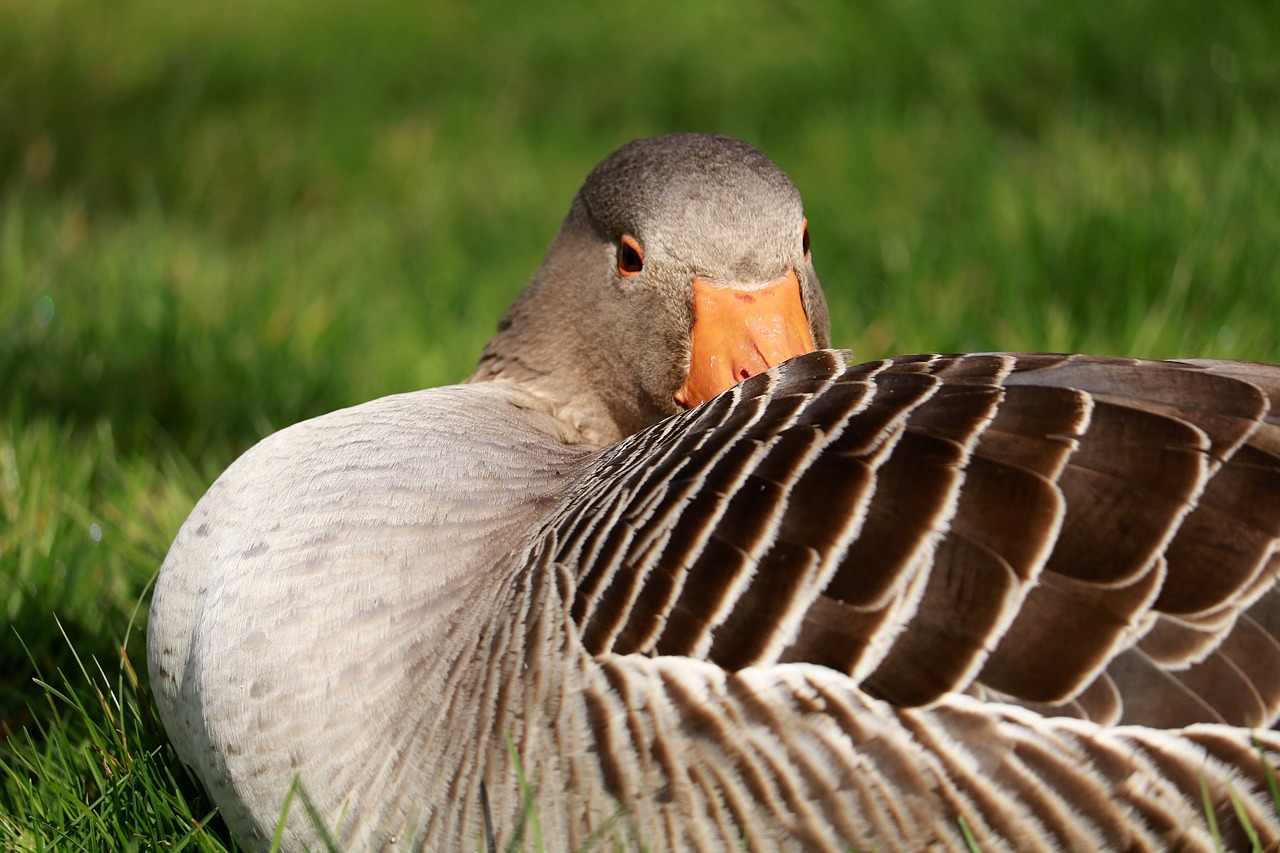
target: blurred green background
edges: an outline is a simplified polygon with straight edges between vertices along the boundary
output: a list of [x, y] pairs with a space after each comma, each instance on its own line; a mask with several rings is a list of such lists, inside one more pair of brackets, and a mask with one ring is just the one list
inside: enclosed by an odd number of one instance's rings
[[[142, 639], [147, 589], [180, 522], [214, 476], [257, 438], [299, 419], [392, 392], [458, 381], [468, 373], [501, 312], [534, 270], [583, 176], [604, 154], [633, 137], [685, 130], [725, 132], [754, 142], [791, 174], [805, 196], [817, 267], [829, 294], [836, 343], [868, 358], [905, 351], [1018, 349], [1280, 360], [1280, 13], [1273, 2], [1044, 3], [804, 0], [549, 4], [226, 0], [187, 4], [146, 0], [0, 0], [0, 606], [9, 623], [0, 650], [0, 846], [155, 844], [183, 833], [216, 846], [181, 808], [208, 809], [176, 767], [149, 715]], [[144, 746], [111, 743], [130, 717]], [[120, 666], [120, 646], [144, 679], [140, 689]]]

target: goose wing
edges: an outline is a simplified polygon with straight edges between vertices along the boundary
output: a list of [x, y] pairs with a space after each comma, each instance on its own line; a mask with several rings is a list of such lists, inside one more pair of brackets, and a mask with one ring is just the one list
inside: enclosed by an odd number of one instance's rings
[[1280, 368], [1230, 362], [1173, 362], [1031, 354], [921, 355], [854, 365], [840, 352], [820, 350], [747, 381], [712, 401], [601, 451], [548, 524], [555, 562], [572, 568], [571, 616], [589, 652], [697, 657], [731, 670], [778, 662], [815, 662], [850, 675], [869, 693], [902, 706], [925, 705], [958, 690], [1090, 719], [1169, 727], [1204, 721], [1270, 727], [1280, 712], [1280, 556]]

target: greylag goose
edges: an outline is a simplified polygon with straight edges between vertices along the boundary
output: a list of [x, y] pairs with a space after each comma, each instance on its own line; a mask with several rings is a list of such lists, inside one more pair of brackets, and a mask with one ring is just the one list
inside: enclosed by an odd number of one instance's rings
[[384, 398], [294, 425], [265, 439], [228, 468], [193, 510], [164, 561], [151, 607], [147, 657], [157, 705], [177, 753], [195, 771], [238, 840], [250, 850], [331, 841], [354, 850], [406, 846], [452, 851], [536, 836], [552, 851], [615, 844], [653, 849], [956, 849], [971, 836], [983, 850], [1214, 848], [1213, 822], [1228, 846], [1280, 841], [1264, 770], [1280, 751], [1280, 592], [1280, 368], [1222, 361], [1163, 362], [1029, 354], [921, 355], [857, 364], [829, 346], [827, 309], [812, 265], [800, 196], [787, 176], [758, 150], [727, 137], [683, 135], [636, 141], [607, 157], [587, 178], [536, 275], [511, 308], [467, 383]]

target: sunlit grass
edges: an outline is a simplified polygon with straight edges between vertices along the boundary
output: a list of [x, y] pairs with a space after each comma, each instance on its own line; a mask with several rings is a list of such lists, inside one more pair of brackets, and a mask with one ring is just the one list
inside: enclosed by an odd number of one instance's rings
[[17, 849], [153, 847], [224, 849], [226, 831], [172, 756], [147, 697], [142, 632], [149, 584], [178, 526], [213, 477], [252, 442], [289, 422], [385, 394], [465, 377], [503, 310], [539, 262], [580, 180], [599, 157], [632, 137], [678, 130], [723, 131], [755, 142], [787, 169], [805, 194], [817, 266], [829, 294], [836, 342], [867, 358], [904, 351], [1018, 349], [1280, 360], [1280, 18], [1263, 4], [1138, 3], [1107, 9], [999, 1], [951, 6], [905, 2], [659, 3], [607, 7], [577, 1], [533, 13], [488, 0], [466, 5], [393, 0], [360, 10], [340, 0], [235, 0], [190, 6], [150, 0], [0, 0], [0, 603], [7, 621], [0, 645], [0, 847]]
[[101, 850], [158, 849], [227, 850], [227, 845], [205, 828], [214, 814], [186, 778], [155, 717], [152, 703], [142, 693], [129, 657], [114, 657], [124, 665], [108, 668], [82, 659], [71, 649], [72, 670], [49, 672], [33, 659], [29, 672], [40, 695], [33, 698], [32, 721], [8, 736], [0, 766], [0, 805], [0, 842], [6, 850], [78, 849]]

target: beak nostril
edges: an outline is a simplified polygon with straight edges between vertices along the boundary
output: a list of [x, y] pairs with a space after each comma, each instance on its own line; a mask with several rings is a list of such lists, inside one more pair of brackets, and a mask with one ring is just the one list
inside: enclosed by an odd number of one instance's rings
[[693, 319], [689, 341], [689, 365], [684, 386], [674, 394], [676, 403], [685, 409], [708, 401], [733, 386], [773, 367], [792, 357], [813, 351], [815, 347], [803, 301], [798, 273], [792, 270], [778, 280], [741, 288], [723, 284], [713, 284], [699, 275], [692, 279]]

